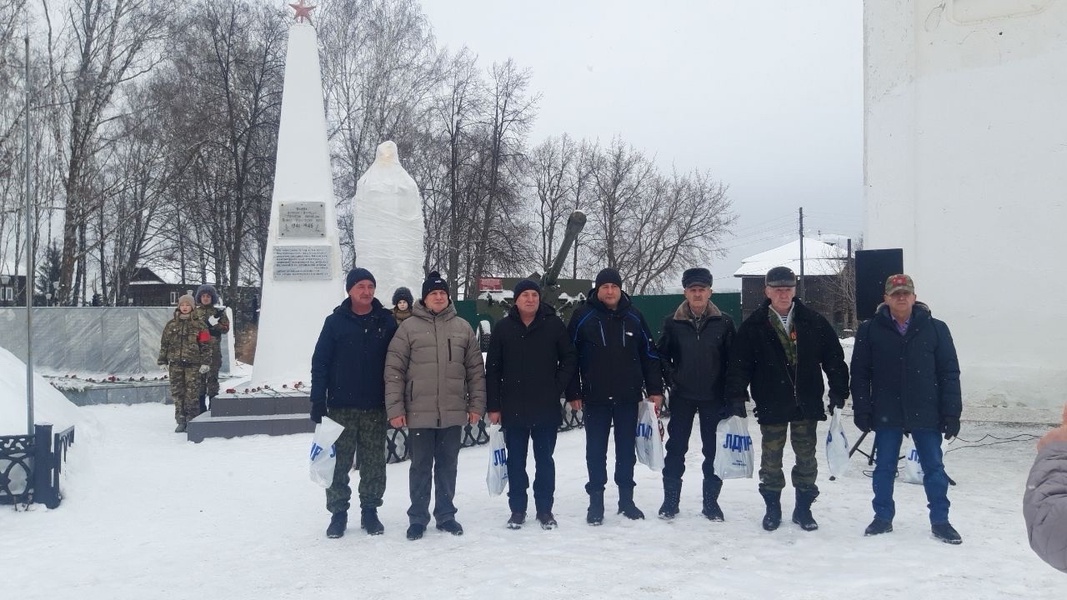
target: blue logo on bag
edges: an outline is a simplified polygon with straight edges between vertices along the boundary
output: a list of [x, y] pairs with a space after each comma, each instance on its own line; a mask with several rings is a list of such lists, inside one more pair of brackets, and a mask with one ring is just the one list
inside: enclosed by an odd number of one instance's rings
[[323, 451], [323, 448], [316, 443], [313, 442], [311, 447], [310, 456], [311, 461], [314, 461], [319, 454]]
[[748, 451], [752, 445], [752, 440], [751, 436], [743, 436], [732, 434], [726, 434], [724, 443], [722, 447], [731, 451]]
[[652, 435], [652, 429], [650, 425], [646, 423], [638, 423], [636, 432], [638, 437], [644, 439], [651, 439]]
[[506, 465], [507, 461], [506, 454], [506, 449], [502, 448], [493, 451], [493, 466], [502, 466]]
[[916, 463], [920, 462], [919, 456], [917, 452], [917, 449], [913, 448], [912, 448], [908, 456], [908, 460], [918, 462]]

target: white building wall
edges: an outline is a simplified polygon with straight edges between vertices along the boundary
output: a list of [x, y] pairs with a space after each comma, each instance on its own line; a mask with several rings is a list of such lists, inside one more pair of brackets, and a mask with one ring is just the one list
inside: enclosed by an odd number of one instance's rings
[[1067, 0], [866, 0], [865, 5], [865, 176], [867, 209], [866, 248], [903, 247], [905, 270], [915, 278], [918, 297], [950, 326], [960, 355], [965, 402], [977, 405], [1061, 406], [1067, 389], [1067, 330], [1060, 315], [1067, 285], [1061, 266], [1067, 247]]

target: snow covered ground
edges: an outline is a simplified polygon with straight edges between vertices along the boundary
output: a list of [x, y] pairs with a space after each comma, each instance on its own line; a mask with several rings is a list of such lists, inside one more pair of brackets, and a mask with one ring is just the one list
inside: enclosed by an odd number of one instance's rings
[[[727, 521], [712, 524], [700, 516], [699, 454], [690, 451], [681, 515], [671, 524], [653, 517], [662, 498], [658, 475], [638, 465], [636, 501], [650, 518], [633, 523], [610, 513], [601, 528], [585, 525], [584, 435], [579, 431], [561, 433], [556, 453], [558, 474], [555, 512], [561, 526], [550, 533], [531, 526], [514, 532], [503, 527], [508, 514], [506, 498], [487, 496], [485, 447], [462, 450], [456, 503], [467, 534], [457, 538], [432, 529], [419, 542], [406, 541], [407, 463], [391, 465], [382, 516], [386, 535], [368, 538], [354, 525], [343, 539], [327, 540], [323, 491], [308, 480], [306, 459], [311, 434], [190, 442], [172, 432], [172, 408], [164, 405], [104, 406], [80, 408], [95, 434], [73, 447], [64, 484], [65, 501], [54, 511], [35, 504], [27, 513], [0, 507], [0, 554], [5, 560], [0, 586], [6, 598], [226, 598], [232, 600], [276, 598], [487, 598], [505, 595], [514, 598], [704, 598], [727, 592], [734, 598], [936, 598], [948, 593], [961, 598], [1062, 598], [1065, 579], [1030, 553], [1021, 518], [1021, 496], [1040, 426], [965, 422], [961, 436], [974, 441], [987, 434], [1016, 441], [979, 445], [958, 441], [947, 445], [946, 465], [958, 485], [951, 489], [952, 520], [965, 539], [961, 547], [942, 544], [930, 537], [922, 486], [898, 484], [896, 532], [872, 539], [861, 535], [870, 518], [870, 482], [857, 455], [850, 475], [832, 483], [820, 473], [821, 496], [813, 508], [821, 529], [810, 534], [787, 522], [777, 533], [761, 531], [762, 503], [754, 479], [726, 481], [721, 502]], [[614, 505], [616, 491], [609, 487], [607, 504]]]

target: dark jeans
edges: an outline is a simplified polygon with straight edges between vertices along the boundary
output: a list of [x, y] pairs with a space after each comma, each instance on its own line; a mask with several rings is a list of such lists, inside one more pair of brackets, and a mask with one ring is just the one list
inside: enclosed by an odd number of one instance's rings
[[503, 431], [508, 454], [507, 461], [509, 507], [512, 512], [526, 512], [528, 503], [527, 489], [529, 485], [529, 479], [526, 469], [529, 442], [533, 442], [535, 466], [535, 476], [533, 487], [536, 513], [551, 512], [553, 507], [555, 483], [555, 467], [553, 454], [557, 438], [558, 427], [554, 425], [537, 425], [530, 427], [508, 425]]
[[[931, 428], [914, 429], [910, 434], [924, 473], [923, 484], [928, 500], [929, 515], [931, 524], [947, 523], [950, 503], [947, 497], [949, 481], [943, 465], [940, 432]], [[876, 465], [872, 478], [874, 497], [872, 504], [876, 518], [892, 521], [895, 515], [895, 504], [893, 498], [893, 490], [903, 436], [903, 428], [880, 428], [875, 430], [874, 448]]]
[[721, 480], [714, 472], [714, 464], [716, 449], [716, 428], [721, 419], [720, 408], [709, 403], [700, 403], [674, 396], [670, 402], [671, 414], [667, 428], [668, 437], [665, 445], [666, 453], [662, 474], [665, 479], [681, 479], [685, 471], [685, 458], [693, 427], [694, 418], [699, 414], [699, 428], [703, 457], [702, 470], [704, 478], [708, 480]]
[[629, 399], [593, 403], [587, 402], [583, 404], [584, 424], [587, 445], [586, 450], [586, 458], [589, 481], [586, 486], [586, 491], [590, 494], [603, 491], [607, 482], [606, 464], [609, 433], [614, 423], [615, 461], [614, 481], [621, 490], [631, 491], [636, 486], [633, 476], [636, 459], [635, 441], [639, 403], [639, 399]]
[[438, 524], [454, 519], [456, 509], [453, 503], [457, 477], [458, 456], [461, 445], [462, 426], [455, 426], [442, 429], [408, 429], [408, 446], [410, 451], [409, 490], [411, 505], [408, 511], [409, 523], [427, 526], [430, 520], [429, 508], [431, 488], [433, 488], [435, 501], [433, 516]]

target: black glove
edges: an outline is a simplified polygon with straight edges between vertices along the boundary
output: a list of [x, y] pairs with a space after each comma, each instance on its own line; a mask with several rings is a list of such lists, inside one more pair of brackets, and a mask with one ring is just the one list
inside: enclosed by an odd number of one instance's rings
[[869, 413], [854, 413], [854, 423], [859, 430], [865, 433], [872, 431], [871, 416]]
[[832, 412], [835, 407], [838, 409], [843, 409], [845, 405], [845, 398], [836, 398], [830, 395], [829, 399], [828, 412]]
[[322, 422], [322, 418], [327, 414], [327, 408], [325, 403], [317, 402], [312, 402], [311, 406], [310, 417], [313, 422], [318, 424]]
[[747, 418], [747, 413], [744, 401], [734, 401], [732, 404], [732, 415], [742, 418]]
[[944, 435], [944, 440], [950, 440], [958, 435], [960, 428], [960, 422], [958, 417], [946, 416], [941, 418], [940, 426], [940, 430]]

